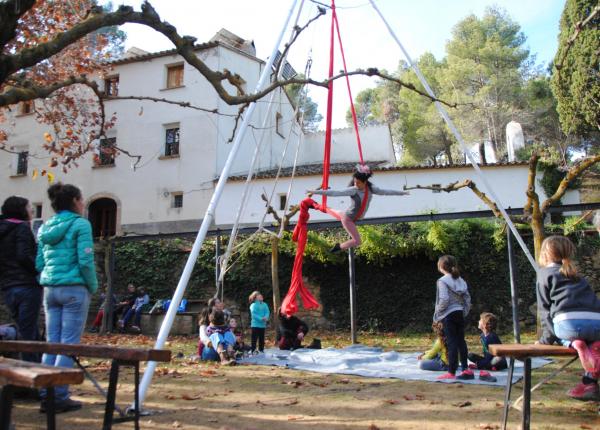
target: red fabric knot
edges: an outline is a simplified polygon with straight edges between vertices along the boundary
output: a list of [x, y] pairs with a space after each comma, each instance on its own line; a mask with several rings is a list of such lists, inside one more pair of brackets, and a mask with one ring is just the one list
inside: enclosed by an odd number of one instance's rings
[[307, 223], [310, 217], [309, 212], [309, 208], [320, 210], [322, 206], [310, 198], [305, 198], [300, 204], [300, 209], [298, 222], [295, 227], [292, 238], [297, 244], [297, 249], [295, 257], [291, 281], [289, 290], [282, 302], [281, 307], [282, 313], [289, 315], [297, 314], [298, 308], [296, 295], [300, 294], [304, 308], [308, 309], [319, 308], [319, 303], [305, 286], [303, 282], [302, 274], [303, 256], [307, 240]]

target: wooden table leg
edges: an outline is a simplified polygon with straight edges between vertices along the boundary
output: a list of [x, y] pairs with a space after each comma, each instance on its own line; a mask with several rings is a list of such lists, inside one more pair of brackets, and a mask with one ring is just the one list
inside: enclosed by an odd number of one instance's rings
[[11, 422], [11, 417], [13, 398], [13, 387], [10, 385], [6, 385], [1, 388], [0, 397], [0, 430], [10, 430]]
[[135, 430], [139, 430], [140, 407], [139, 402], [139, 362], [135, 362], [134, 369], [135, 390], [134, 401], [135, 426]]
[[524, 370], [523, 393], [523, 400], [522, 423], [522, 430], [530, 430], [530, 416], [531, 384], [531, 357], [524, 358]]
[[109, 385], [107, 395], [106, 403], [104, 420], [103, 425], [103, 430], [110, 430], [112, 427], [114, 411], [115, 407], [116, 391], [118, 381], [119, 369], [119, 364], [118, 360], [112, 360], [109, 381]]
[[47, 387], [46, 392], [46, 412], [47, 426], [47, 430], [55, 430], [56, 426], [56, 405], [55, 390], [53, 386]]
[[502, 430], [506, 430], [507, 426], [509, 410], [510, 410], [510, 399], [512, 387], [512, 382], [514, 370], [515, 360], [512, 356], [509, 360], [509, 365], [508, 370], [507, 381], [505, 391], [505, 395], [503, 412], [502, 423]]

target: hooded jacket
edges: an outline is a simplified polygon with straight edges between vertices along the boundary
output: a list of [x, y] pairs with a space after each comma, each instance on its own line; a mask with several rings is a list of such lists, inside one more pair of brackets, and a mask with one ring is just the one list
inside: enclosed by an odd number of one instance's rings
[[460, 277], [455, 279], [450, 275], [445, 275], [437, 280], [437, 285], [435, 310], [433, 320], [437, 322], [441, 320], [451, 313], [457, 311], [462, 311], [464, 317], [469, 313], [471, 306], [471, 300], [466, 282]]
[[61, 211], [44, 223], [38, 233], [38, 250], [36, 260], [36, 269], [41, 272], [40, 284], [46, 287], [59, 286], [81, 285], [86, 286], [90, 293], [94, 293], [97, 289], [97, 280], [94, 259], [93, 242], [91, 225], [88, 220], [71, 211]]
[[561, 273], [559, 264], [553, 264], [539, 269], [537, 276], [537, 283], [536, 287], [538, 312], [540, 317], [542, 332], [540, 343], [547, 344], [560, 343], [560, 339], [555, 335], [553, 319], [559, 315], [577, 312], [587, 312], [600, 313], [600, 300], [588, 283], [585, 278], [572, 279], [568, 278]]
[[0, 219], [0, 288], [3, 290], [14, 287], [39, 287], [37, 280], [37, 272], [35, 268], [36, 246], [34, 237], [28, 222], [10, 219]]

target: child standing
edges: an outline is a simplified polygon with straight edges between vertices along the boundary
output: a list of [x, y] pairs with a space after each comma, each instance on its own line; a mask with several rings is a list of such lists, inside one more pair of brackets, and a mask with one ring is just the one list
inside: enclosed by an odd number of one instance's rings
[[258, 291], [255, 291], [250, 294], [249, 298], [251, 318], [251, 348], [252, 352], [256, 352], [257, 340], [258, 342], [258, 348], [259, 352], [264, 352], [265, 329], [270, 315], [268, 305], [264, 301], [262, 294]]
[[[471, 305], [471, 301], [466, 282], [461, 278], [456, 259], [450, 255], [445, 255], [439, 258], [437, 265], [438, 271], [444, 275], [437, 280], [436, 301], [434, 316], [434, 322], [442, 322], [446, 338], [448, 354], [448, 373], [440, 376], [439, 380], [452, 379], [469, 380], [474, 378], [473, 372], [468, 369], [468, 351], [464, 336], [464, 318], [469, 312]], [[462, 373], [456, 377], [459, 354], [462, 369]]]
[[481, 330], [480, 338], [483, 350], [483, 356], [473, 353], [469, 353], [468, 356], [469, 360], [475, 363], [475, 369], [494, 370], [503, 370], [507, 368], [506, 358], [502, 357], [496, 357], [489, 353], [489, 345], [498, 344], [502, 343], [499, 337], [495, 332], [497, 325], [497, 318], [494, 314], [487, 312], [480, 313], [480, 319], [478, 325], [479, 330]]
[[542, 336], [538, 342], [545, 344], [560, 343], [565, 346], [569, 346], [577, 351], [585, 372], [581, 383], [566, 393], [572, 398], [585, 401], [590, 400], [597, 400], [600, 396], [598, 381], [600, 374], [600, 301], [586, 280], [578, 274], [572, 260], [575, 254], [575, 246], [568, 238], [560, 236], [550, 236], [543, 241], [539, 258], [540, 268], [537, 275], [537, 300], [542, 329]]
[[443, 324], [440, 322], [433, 322], [432, 327], [433, 331], [436, 336], [436, 339], [431, 349], [424, 353], [418, 356], [419, 364], [420, 369], [430, 371], [448, 371], [448, 364], [446, 340], [443, 328]]

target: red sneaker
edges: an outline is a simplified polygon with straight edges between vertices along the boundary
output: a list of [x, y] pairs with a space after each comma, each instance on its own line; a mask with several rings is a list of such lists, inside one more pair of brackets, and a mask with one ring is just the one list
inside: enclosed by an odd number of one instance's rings
[[477, 369], [477, 365], [473, 363], [472, 363], [468, 365], [468, 368], [471, 369]]
[[497, 378], [495, 377], [490, 373], [484, 370], [481, 370], [479, 373], [479, 379], [486, 382], [497, 382]]
[[582, 382], [567, 392], [568, 396], [574, 399], [584, 401], [595, 401], [600, 399], [600, 391], [599, 387], [597, 383], [585, 384]]
[[473, 371], [469, 369], [465, 369], [467, 370], [463, 370], [460, 375], [457, 376], [456, 379], [461, 380], [473, 380], [475, 376]]
[[437, 377], [436, 379], [439, 380], [452, 380], [456, 379], [456, 375], [452, 373], [448, 372], [449, 373], [446, 373]]
[[[591, 351], [588, 347], [586, 342], [579, 339], [577, 339], [571, 342], [571, 347], [575, 349], [578, 353], [580, 360], [585, 371], [594, 373], [599, 370], [596, 366], [596, 361], [594, 356]], [[600, 358], [600, 352], [599, 355]]]

